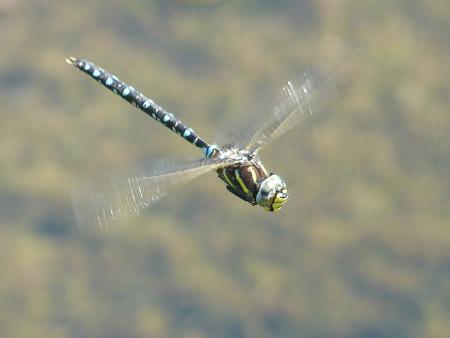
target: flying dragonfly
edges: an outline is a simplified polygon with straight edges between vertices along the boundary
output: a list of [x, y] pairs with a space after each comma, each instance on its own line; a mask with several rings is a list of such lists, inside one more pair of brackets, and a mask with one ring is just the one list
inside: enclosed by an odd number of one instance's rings
[[78, 224], [82, 227], [96, 223], [102, 228], [129, 216], [138, 213], [143, 209], [149, 207], [174, 188], [210, 171], [215, 171], [220, 179], [224, 182], [228, 191], [251, 205], [257, 205], [270, 212], [278, 212], [288, 199], [288, 193], [285, 181], [278, 175], [268, 171], [261, 161], [258, 154], [260, 150], [317, 110], [323, 101], [323, 97], [326, 92], [328, 79], [321, 81], [311, 73], [305, 73], [295, 81], [289, 81], [282, 89], [274, 106], [265, 113], [259, 113], [249, 119], [249, 123], [231, 131], [232, 142], [206, 143], [196, 132], [152, 100], [121, 80], [116, 76], [86, 60], [72, 57], [66, 59], [67, 63], [71, 64], [169, 129], [203, 151], [204, 158], [166, 162], [156, 161], [147, 169], [145, 174], [122, 178], [80, 193], [74, 196], [74, 206]]

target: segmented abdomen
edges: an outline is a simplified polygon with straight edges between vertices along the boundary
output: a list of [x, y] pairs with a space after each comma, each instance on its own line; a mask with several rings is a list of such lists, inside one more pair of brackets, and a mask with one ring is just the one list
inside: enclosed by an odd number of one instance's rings
[[172, 114], [166, 111], [155, 103], [154, 101], [146, 97], [131, 86], [121, 81], [114, 75], [110, 74], [101, 68], [86, 60], [71, 57], [66, 61], [73, 65], [90, 76], [121, 97], [133, 105], [137, 107], [156, 120], [160, 122], [167, 128], [180, 135], [189, 142], [200, 148], [207, 154], [208, 152], [208, 144], [199, 137], [196, 134], [193, 130], [185, 125]]

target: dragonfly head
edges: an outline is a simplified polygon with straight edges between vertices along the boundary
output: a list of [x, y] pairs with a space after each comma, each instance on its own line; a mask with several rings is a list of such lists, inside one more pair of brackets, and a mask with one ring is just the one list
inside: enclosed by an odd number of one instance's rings
[[264, 180], [260, 185], [256, 198], [256, 201], [259, 206], [263, 206], [264, 210], [273, 212], [275, 211], [279, 211], [288, 198], [287, 188], [285, 183], [283, 179], [277, 175], [272, 174]]

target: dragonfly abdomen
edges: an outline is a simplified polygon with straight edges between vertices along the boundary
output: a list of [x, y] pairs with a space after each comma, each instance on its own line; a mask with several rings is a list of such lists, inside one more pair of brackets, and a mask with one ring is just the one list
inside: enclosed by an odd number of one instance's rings
[[169, 129], [183, 137], [188, 142], [202, 149], [206, 156], [208, 155], [209, 145], [199, 137], [192, 129], [188, 127], [182, 122], [176, 118], [173, 114], [166, 111], [158, 105], [152, 100], [146, 97], [131, 86], [121, 81], [118, 77], [107, 72], [101, 68], [96, 66], [92, 63], [83, 59], [79, 59], [72, 57], [65, 60], [69, 63], [73, 65], [99, 82], [108, 89], [121, 97], [128, 102], [137, 107]]

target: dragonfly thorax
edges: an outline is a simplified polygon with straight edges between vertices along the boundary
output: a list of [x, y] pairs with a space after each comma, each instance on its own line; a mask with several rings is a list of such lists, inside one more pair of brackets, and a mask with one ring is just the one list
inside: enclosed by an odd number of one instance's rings
[[283, 180], [277, 175], [271, 173], [269, 174], [262, 163], [256, 151], [251, 151], [232, 145], [228, 145], [223, 147], [214, 146], [214, 158], [230, 164], [216, 170], [219, 178], [227, 184], [227, 189], [235, 195], [252, 204], [261, 206], [267, 211], [278, 211], [287, 200], [288, 196], [286, 186]]

